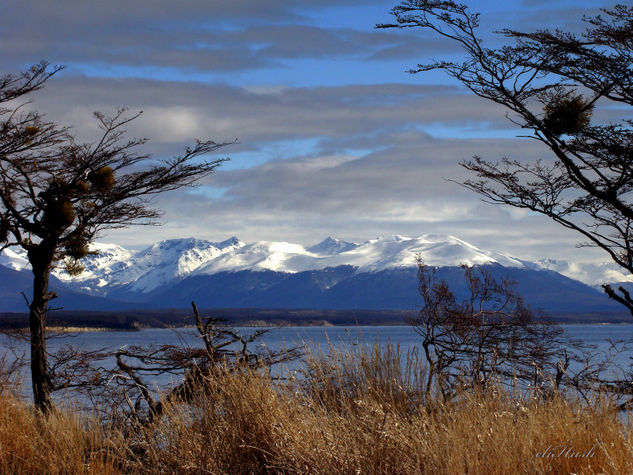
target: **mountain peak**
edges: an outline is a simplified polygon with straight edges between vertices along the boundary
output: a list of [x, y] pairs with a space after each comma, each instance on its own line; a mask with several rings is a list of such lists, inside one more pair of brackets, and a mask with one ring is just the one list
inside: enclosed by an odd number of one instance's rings
[[355, 249], [359, 244], [343, 241], [337, 238], [328, 237], [316, 245], [307, 248], [307, 251], [314, 254], [329, 255], [337, 254]]
[[207, 247], [214, 244], [209, 241], [201, 240], [191, 237], [187, 238], [179, 238], [164, 240], [155, 243], [144, 251], [157, 250], [190, 249], [196, 247]]
[[229, 247], [241, 247], [245, 245], [245, 243], [243, 242], [238, 238], [234, 236], [230, 237], [230, 238], [223, 241], [217, 243], [213, 243], [218, 249], [222, 250]]

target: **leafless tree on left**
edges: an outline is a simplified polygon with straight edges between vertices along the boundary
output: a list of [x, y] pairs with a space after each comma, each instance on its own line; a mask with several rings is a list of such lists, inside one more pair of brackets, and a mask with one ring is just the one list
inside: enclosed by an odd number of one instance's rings
[[45, 413], [50, 409], [52, 384], [46, 350], [46, 316], [50, 301], [57, 295], [48, 289], [50, 272], [57, 265], [64, 265], [68, 273], [82, 272], [80, 260], [89, 253], [88, 244], [103, 230], [138, 224], [153, 225], [162, 212], [148, 205], [153, 195], [195, 184], [201, 178], [210, 174], [227, 159], [205, 158], [228, 143], [197, 140], [178, 156], [160, 160], [138, 151], [147, 139], [126, 139], [126, 126], [141, 114], [127, 114], [126, 109], [118, 109], [110, 116], [95, 111], [94, 116], [101, 130], [100, 136], [94, 143], [79, 143], [70, 128], [49, 121], [41, 114], [26, 107], [34, 93], [63, 68], [43, 62], [20, 74], [7, 74], [0, 78], [0, 250], [10, 246], [21, 246], [26, 252], [33, 271], [33, 294], [27, 301], [30, 317], [31, 373], [35, 406]]

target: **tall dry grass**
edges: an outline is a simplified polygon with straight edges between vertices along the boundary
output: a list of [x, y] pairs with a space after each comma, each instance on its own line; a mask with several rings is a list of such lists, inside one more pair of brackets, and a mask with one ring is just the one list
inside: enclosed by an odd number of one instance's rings
[[69, 411], [54, 411], [45, 419], [30, 406], [10, 395], [0, 396], [0, 474], [111, 474], [120, 473], [120, 464], [116, 461], [121, 459], [119, 452], [125, 445], [118, 431], [110, 431], [94, 418]]
[[251, 372], [218, 374], [189, 404], [171, 404], [157, 423], [124, 434], [122, 428], [102, 427], [86, 419], [59, 413], [46, 420], [40, 420], [28, 407], [7, 398], [0, 399], [0, 472], [5, 473], [248, 473], [376, 473], [487, 474], [530, 473], [633, 473], [633, 439], [629, 425], [604, 401], [590, 406], [556, 396], [546, 400], [511, 395], [503, 391], [463, 395], [450, 404], [436, 403], [431, 407], [421, 404], [420, 388], [424, 370], [412, 354], [404, 366], [398, 347], [373, 348], [358, 346], [343, 352], [339, 351], [308, 357], [306, 377], [282, 383], [272, 381], [266, 374]]

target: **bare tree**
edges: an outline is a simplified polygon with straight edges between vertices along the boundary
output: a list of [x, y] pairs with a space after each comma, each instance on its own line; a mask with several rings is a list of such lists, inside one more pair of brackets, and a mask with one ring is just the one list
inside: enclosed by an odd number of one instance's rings
[[196, 160], [226, 144], [209, 141], [198, 141], [178, 156], [160, 161], [137, 151], [146, 139], [125, 139], [125, 127], [140, 114], [128, 116], [121, 108], [112, 117], [94, 113], [102, 134], [95, 143], [78, 143], [69, 129], [47, 121], [40, 113], [24, 111], [24, 104], [31, 93], [41, 88], [48, 79], [59, 70], [42, 63], [19, 75], [6, 75], [0, 78], [0, 233], [0, 250], [9, 246], [19, 246], [26, 250], [33, 274], [33, 295], [28, 303], [30, 314], [31, 371], [35, 406], [45, 412], [51, 407], [50, 393], [52, 386], [46, 354], [46, 315], [50, 302], [57, 295], [49, 290], [49, 274], [55, 265], [62, 263], [70, 273], [82, 272], [80, 260], [89, 253], [88, 245], [100, 231], [136, 224], [155, 224], [161, 212], [149, 206], [149, 199], [154, 195], [193, 184], [200, 178], [213, 172], [224, 159]]
[[559, 368], [567, 343], [561, 339], [562, 331], [560, 327], [542, 317], [537, 316], [526, 306], [516, 291], [516, 283], [505, 279], [495, 279], [488, 268], [462, 266], [468, 291], [463, 300], [459, 300], [445, 281], [438, 278], [437, 270], [418, 261], [419, 291], [425, 303], [418, 316], [408, 320], [422, 338], [422, 347], [428, 367], [425, 388], [427, 401], [433, 400], [432, 393], [437, 390], [444, 400], [449, 400], [462, 391], [477, 388], [486, 389], [490, 384], [508, 383], [541, 390], [549, 383], [560, 384], [563, 368]]
[[588, 403], [593, 402], [597, 394], [610, 399], [618, 410], [630, 410], [633, 406], [633, 396], [631, 362], [627, 356], [633, 346], [633, 338], [611, 341], [600, 347], [566, 336], [560, 326], [524, 305], [513, 281], [493, 278], [489, 268], [477, 266], [462, 266], [467, 293], [460, 297], [455, 294], [447, 282], [439, 278], [437, 270], [418, 261], [419, 292], [425, 302], [417, 317], [407, 320], [422, 338], [423, 355], [427, 365], [426, 380], [423, 386], [427, 403], [432, 403], [437, 392], [445, 402], [465, 391], [476, 389], [484, 390], [504, 386], [540, 397], [566, 391]]
[[[504, 157], [501, 161], [488, 161], [477, 156], [461, 164], [477, 177], [462, 184], [483, 196], [484, 200], [530, 210], [545, 215], [561, 225], [579, 233], [587, 240], [581, 245], [594, 246], [605, 251], [614, 262], [629, 272], [633, 272], [633, 203], [631, 199], [633, 188], [633, 121], [626, 119], [610, 122], [597, 122], [592, 114], [596, 106], [613, 106], [624, 115], [633, 104], [633, 7], [625, 4], [602, 10], [602, 15], [582, 18], [587, 27], [582, 36], [561, 30], [526, 33], [505, 29], [499, 32], [512, 42], [499, 48], [487, 48], [478, 34], [479, 15], [468, 10], [467, 6], [452, 1], [406, 0], [391, 10], [397, 23], [377, 26], [385, 28], [423, 28], [457, 43], [465, 53], [464, 61], [440, 61], [419, 65], [411, 73], [441, 70], [459, 81], [476, 95], [504, 106], [508, 111], [510, 120], [527, 131], [527, 136], [543, 144], [551, 153], [549, 159], [530, 163]], [[633, 299], [623, 287], [616, 289], [603, 285], [608, 296], [626, 306], [633, 316]]]
[[[269, 330], [259, 329], [246, 336], [226, 325], [222, 319], [201, 316], [196, 305], [192, 302], [194, 320], [198, 336], [203, 343], [202, 347], [190, 347], [186, 345], [164, 345], [145, 347], [137, 346], [119, 349], [116, 354], [117, 369], [114, 374], [114, 378], [123, 390], [118, 392], [118, 396], [124, 398], [128, 406], [128, 412], [135, 422], [150, 423], [161, 416], [167, 404], [178, 401], [185, 402], [192, 400], [200, 392], [209, 387], [207, 379], [224, 373], [245, 370], [270, 369], [272, 365], [297, 359], [303, 354], [299, 347], [284, 348], [275, 352], [265, 347], [254, 350], [249, 346], [261, 338]], [[183, 379], [159, 398], [147, 377], [156, 378], [165, 375], [174, 375]]]

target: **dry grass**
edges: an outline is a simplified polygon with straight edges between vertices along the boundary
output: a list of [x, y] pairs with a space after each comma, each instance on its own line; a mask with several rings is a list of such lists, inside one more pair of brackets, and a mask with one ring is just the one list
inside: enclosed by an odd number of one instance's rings
[[121, 473], [117, 467], [115, 454], [123, 444], [116, 431], [108, 431], [93, 418], [80, 416], [69, 411], [55, 411], [46, 418], [42, 417], [30, 407], [10, 396], [1, 396], [0, 401], [0, 473], [7, 474], [105, 474]]
[[403, 370], [397, 348], [381, 350], [358, 348], [309, 358], [310, 377], [279, 386], [264, 375], [255, 373], [223, 374], [208, 382], [209, 391], [199, 393], [194, 404], [171, 405], [158, 423], [123, 438], [118, 430], [107, 429], [67, 414], [56, 414], [43, 422], [26, 407], [8, 398], [0, 399], [0, 473], [148, 473], [396, 473], [466, 474], [551, 473], [633, 473], [633, 452], [631, 430], [608, 404], [598, 402], [592, 407], [560, 398], [545, 400], [520, 400], [503, 392], [462, 396], [457, 403], [427, 407], [420, 405], [419, 382], [424, 373], [413, 357]]

